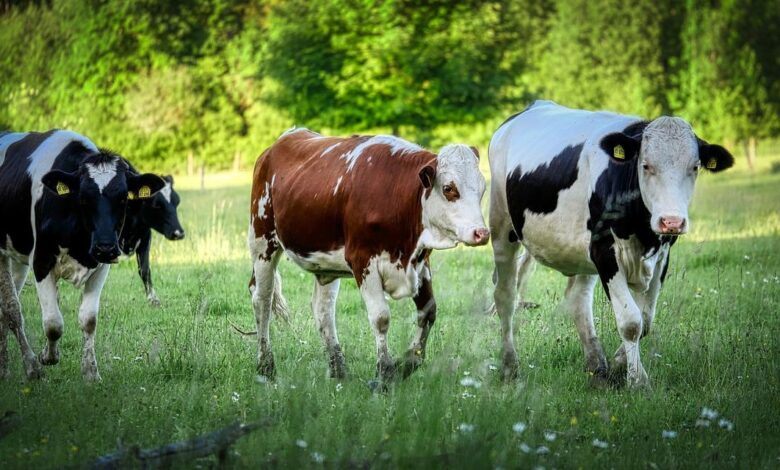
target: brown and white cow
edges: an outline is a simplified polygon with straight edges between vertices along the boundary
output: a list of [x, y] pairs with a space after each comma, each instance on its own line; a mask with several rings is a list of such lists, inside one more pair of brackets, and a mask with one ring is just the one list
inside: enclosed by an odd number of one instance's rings
[[[258, 333], [257, 373], [269, 378], [274, 377], [275, 369], [269, 336], [269, 324], [275, 283], [278, 296], [278, 276], [274, 273], [280, 256], [284, 251], [293, 262], [316, 276], [312, 305], [316, 322], [329, 354], [331, 377], [344, 377], [346, 369], [336, 330], [335, 307], [341, 277], [354, 276], [367, 309], [377, 348], [377, 374], [381, 380], [390, 380], [398, 369], [404, 378], [422, 363], [428, 334], [436, 316], [428, 257], [431, 250], [452, 248], [458, 244], [483, 245], [490, 238], [479, 205], [487, 184], [479, 170], [476, 150], [464, 145], [447, 145], [437, 155], [397, 137], [379, 136], [326, 137], [306, 129], [294, 129], [285, 133], [257, 159], [254, 171], [249, 232], [249, 247], [253, 262], [253, 275], [250, 286]], [[395, 299], [412, 296], [417, 307], [417, 331], [404, 360], [396, 364], [388, 353], [387, 338], [390, 311], [384, 293]]]

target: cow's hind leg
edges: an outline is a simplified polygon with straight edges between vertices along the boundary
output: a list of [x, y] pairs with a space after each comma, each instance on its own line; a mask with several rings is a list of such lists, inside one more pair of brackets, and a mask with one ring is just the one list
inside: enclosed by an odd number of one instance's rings
[[567, 306], [574, 319], [585, 357], [587, 370], [592, 376], [594, 385], [599, 385], [607, 379], [608, 366], [602, 346], [595, 331], [592, 308], [594, 288], [597, 277], [590, 275], [578, 275], [570, 277], [565, 295]]
[[534, 273], [537, 262], [526, 249], [521, 255], [517, 264], [517, 293], [519, 300], [517, 308], [522, 309], [534, 309], [540, 306], [536, 303], [527, 301], [527, 288], [528, 282]]
[[254, 286], [251, 290], [252, 294], [252, 303], [256, 321], [258, 346], [257, 363], [257, 373], [269, 379], [273, 379], [275, 375], [275, 366], [270, 339], [270, 325], [274, 287], [275, 272], [281, 253], [277, 240], [264, 234], [250, 241], [250, 250], [253, 260], [253, 276]]
[[347, 374], [345, 360], [338, 339], [335, 318], [335, 308], [340, 285], [340, 278], [328, 282], [324, 279], [325, 283], [321, 284], [319, 278], [315, 283], [314, 291], [312, 301], [312, 307], [317, 327], [324, 341], [329, 358], [329, 364], [330, 376], [333, 378], [345, 378]]
[[[502, 334], [502, 348], [501, 355], [503, 380], [510, 381], [517, 378], [519, 371], [519, 364], [513, 337], [513, 316], [516, 305], [517, 275], [516, 255], [519, 247], [518, 243], [510, 242], [508, 238], [509, 227], [502, 228], [491, 226], [492, 241], [494, 256], [496, 281], [494, 297], [497, 312], [500, 318]], [[493, 225], [493, 220], [491, 216], [491, 225]]]
[[[21, 312], [21, 306], [19, 301], [15, 284], [10, 272], [11, 261], [6, 255], [0, 254], [0, 311], [2, 315], [0, 323], [4, 323], [3, 327], [6, 335], [8, 330], [14, 333], [19, 344], [26, 375], [28, 379], [39, 379], [43, 373], [40, 364], [29, 343], [24, 331], [24, 319]], [[7, 374], [7, 354], [4, 374]], [[0, 372], [3, 372], [3, 365], [0, 363]]]
[[[0, 379], [7, 378], [10, 372], [8, 362], [8, 345], [7, 347], [9, 329], [3, 314], [2, 308], [0, 308]], [[20, 298], [21, 292], [27, 277], [29, 269], [28, 265], [17, 262], [9, 258], [9, 264], [15, 288], [17, 299]]]
[[417, 330], [403, 361], [399, 365], [403, 378], [407, 377], [417, 369], [423, 362], [425, 356], [427, 341], [430, 331], [436, 319], [437, 308], [435, 299], [433, 294], [430, 268], [426, 260], [425, 266], [422, 271], [422, 281], [417, 294], [413, 299], [417, 310]]
[[390, 311], [384, 293], [382, 280], [376, 263], [372, 263], [367, 270], [367, 274], [360, 284], [360, 292], [366, 306], [369, 322], [375, 337], [377, 356], [377, 376], [383, 383], [387, 383], [395, 378], [395, 364], [389, 352], [387, 341], [387, 333], [389, 329], [390, 317]]

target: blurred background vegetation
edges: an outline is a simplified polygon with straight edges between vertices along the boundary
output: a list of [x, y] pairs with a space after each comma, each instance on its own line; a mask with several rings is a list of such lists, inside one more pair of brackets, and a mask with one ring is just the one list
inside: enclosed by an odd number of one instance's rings
[[116, 149], [145, 169], [187, 172], [204, 165], [211, 170], [244, 169], [285, 129], [297, 124], [327, 133], [392, 132], [434, 148], [451, 140], [486, 146], [496, 125], [537, 98], [552, 99], [568, 106], [612, 110], [651, 118], [663, 114], [678, 114], [690, 120], [701, 137], [726, 144], [737, 153], [752, 157], [780, 134], [780, 0], [649, 0], [617, 1], [583, 0], [451, 1], [375, 0], [176, 0], [64, 0], [32, 1], [0, 0], [0, 129], [43, 130], [55, 127], [71, 128], [92, 138], [99, 145]]

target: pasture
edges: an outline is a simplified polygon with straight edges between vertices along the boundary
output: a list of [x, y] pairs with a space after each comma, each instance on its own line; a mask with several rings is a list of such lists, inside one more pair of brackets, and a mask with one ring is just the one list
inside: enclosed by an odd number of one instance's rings
[[[13, 410], [22, 421], [0, 438], [0, 465], [4, 468], [46, 468], [85, 464], [116, 449], [117, 442], [151, 448], [221, 428], [234, 421], [270, 420], [270, 426], [243, 437], [231, 449], [230, 462], [238, 467], [481, 468], [627, 468], [723, 467], [776, 468], [780, 463], [780, 231], [780, 176], [765, 163], [754, 175], [740, 166], [721, 175], [701, 175], [691, 211], [693, 230], [675, 246], [652, 334], [642, 342], [642, 355], [653, 389], [639, 392], [590, 388], [573, 322], [559, 307], [566, 279], [540, 266], [532, 278], [528, 298], [542, 306], [515, 315], [521, 380], [508, 386], [499, 381], [499, 325], [497, 317], [482, 313], [492, 296], [492, 257], [490, 247], [456, 249], [432, 254], [433, 282], [439, 308], [423, 368], [384, 394], [372, 394], [366, 384], [375, 374], [375, 343], [354, 281], [343, 281], [336, 319], [351, 378], [341, 381], [326, 378], [327, 360], [309, 308], [313, 277], [282, 260], [283, 289], [294, 313], [288, 325], [276, 318], [271, 326], [278, 377], [271, 384], [255, 380], [255, 338], [239, 335], [230, 324], [254, 331], [254, 321], [247, 284], [251, 272], [246, 243], [250, 175], [209, 182], [212, 189], [198, 190], [194, 182], [179, 181], [181, 219], [188, 238], [175, 244], [154, 236], [152, 272], [162, 308], [148, 306], [132, 259], [113, 267], [103, 295], [95, 347], [103, 381], [93, 385], [83, 384], [79, 368], [82, 342], [78, 327], [76, 290], [61, 283], [61, 303], [65, 319], [61, 364], [47, 368], [44, 380], [28, 383], [23, 379], [17, 343], [10, 338], [11, 378], [0, 384], [0, 414]], [[415, 314], [412, 300], [392, 302], [390, 345], [396, 357], [404, 351], [413, 332]], [[595, 307], [596, 325], [609, 359], [619, 343], [612, 311], [599, 287]], [[38, 352], [43, 345], [40, 311], [33, 284], [29, 279], [22, 300], [29, 338]], [[718, 411], [717, 419], [700, 419], [703, 406]]]

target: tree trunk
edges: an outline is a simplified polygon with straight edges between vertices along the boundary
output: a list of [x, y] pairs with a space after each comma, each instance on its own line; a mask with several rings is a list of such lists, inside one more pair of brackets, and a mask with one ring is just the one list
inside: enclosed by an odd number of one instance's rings
[[399, 134], [399, 125], [397, 124], [392, 124], [391, 127], [391, 132], [393, 136], [398, 136]]
[[193, 176], [195, 171], [194, 166], [194, 155], [192, 151], [191, 150], [188, 154], [187, 159], [187, 175], [189, 176]]
[[747, 146], [747, 150], [746, 154], [749, 168], [752, 173], [755, 168], [755, 162], [757, 154], [756, 153], [757, 144], [757, 140], [754, 136], [748, 137]]

